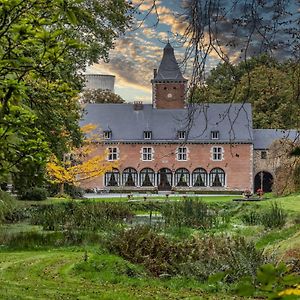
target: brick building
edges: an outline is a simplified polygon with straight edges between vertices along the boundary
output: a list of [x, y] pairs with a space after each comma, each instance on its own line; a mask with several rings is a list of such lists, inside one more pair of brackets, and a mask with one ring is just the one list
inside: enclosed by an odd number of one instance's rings
[[[82, 121], [82, 125], [90, 123], [98, 125], [103, 133], [104, 143], [99, 145], [98, 150], [99, 154], [107, 150], [107, 160], [112, 161], [118, 160], [118, 168], [111, 171], [102, 176], [84, 183], [84, 188], [94, 188], [110, 190], [150, 190], [221, 191], [240, 191], [257, 189], [265, 179], [264, 184], [271, 183], [273, 172], [268, 173], [272, 176], [264, 179], [268, 167], [260, 164], [272, 140], [272, 131], [252, 130], [252, 113], [250, 104], [217, 104], [187, 105], [185, 99], [187, 84], [187, 80], [183, 77], [176, 60], [173, 47], [168, 43], [164, 50], [163, 57], [158, 70], [154, 70], [154, 77], [151, 82], [153, 94], [152, 104], [144, 104], [140, 102], [129, 104], [90, 104], [86, 106], [86, 113]], [[266, 133], [270, 138], [265, 140]], [[255, 188], [254, 178], [257, 182]], [[259, 175], [259, 180], [255, 179]]]

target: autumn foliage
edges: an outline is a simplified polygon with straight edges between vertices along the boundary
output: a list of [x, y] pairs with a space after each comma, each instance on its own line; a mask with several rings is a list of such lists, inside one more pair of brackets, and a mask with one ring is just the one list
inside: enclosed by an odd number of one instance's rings
[[64, 184], [78, 185], [82, 182], [101, 175], [117, 167], [117, 162], [110, 162], [106, 160], [107, 153], [98, 154], [96, 151], [99, 143], [101, 143], [101, 136], [97, 129], [97, 125], [89, 124], [82, 127], [81, 129], [85, 137], [82, 147], [76, 148], [71, 148], [69, 153], [65, 154], [62, 160], [60, 160], [53, 154], [47, 164], [47, 171], [48, 177], [51, 183], [57, 184], [61, 184], [61, 194], [64, 190]]

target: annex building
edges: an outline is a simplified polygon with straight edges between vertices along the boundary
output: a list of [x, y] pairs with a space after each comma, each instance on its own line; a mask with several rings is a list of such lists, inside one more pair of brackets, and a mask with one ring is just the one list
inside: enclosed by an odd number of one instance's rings
[[82, 125], [90, 123], [98, 125], [103, 132], [104, 143], [98, 145], [98, 154], [107, 152], [107, 161], [118, 161], [118, 167], [102, 176], [84, 183], [84, 187], [109, 190], [144, 191], [162, 190], [167, 191], [235, 191], [256, 190], [261, 187], [266, 191], [270, 191], [275, 169], [267, 165], [268, 148], [274, 140], [283, 136], [283, 132], [267, 129], [252, 129], [252, 112], [250, 104], [213, 104], [189, 105], [185, 102], [187, 86], [187, 80], [183, 77], [175, 57], [173, 47], [168, 43], [164, 49], [163, 56], [158, 70], [154, 70], [154, 75], [151, 81], [153, 94], [152, 104], [145, 104], [138, 102], [127, 104], [88, 104], [85, 108], [86, 112], [82, 121]]

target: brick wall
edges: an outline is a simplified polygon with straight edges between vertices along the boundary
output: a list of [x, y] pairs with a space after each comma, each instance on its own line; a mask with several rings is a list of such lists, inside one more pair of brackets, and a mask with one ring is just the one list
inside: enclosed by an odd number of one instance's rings
[[[118, 147], [120, 156], [118, 169], [122, 172], [125, 168], [130, 167], [135, 168], [138, 172], [144, 168], [151, 168], [156, 172], [162, 168], [168, 168], [174, 171], [179, 168], [187, 168], [191, 174], [193, 170], [200, 167], [204, 168], [209, 173], [214, 167], [222, 168], [226, 174], [226, 186], [222, 189], [227, 190], [237, 190], [242, 191], [246, 189], [252, 190], [253, 180], [253, 165], [252, 156], [253, 154], [252, 145], [248, 144], [240, 144], [236, 145], [224, 144], [189, 144], [185, 145], [188, 149], [188, 156], [187, 161], [178, 161], [176, 158], [176, 148], [182, 145], [178, 144], [114, 144], [112, 145], [100, 145], [97, 151], [98, 155], [104, 152], [107, 147]], [[154, 151], [154, 161], [142, 161], [141, 156], [141, 147], [152, 147]], [[81, 185], [86, 188], [103, 188], [104, 182], [103, 175]], [[222, 161], [213, 161], [211, 150], [212, 146], [221, 146], [225, 152]]]
[[[184, 108], [185, 104], [185, 84], [183, 83], [155, 83], [153, 86], [153, 97], [154, 97], [153, 101], [156, 108], [161, 109], [179, 109]], [[169, 96], [168, 98], [168, 95], [172, 95], [171, 97]]]

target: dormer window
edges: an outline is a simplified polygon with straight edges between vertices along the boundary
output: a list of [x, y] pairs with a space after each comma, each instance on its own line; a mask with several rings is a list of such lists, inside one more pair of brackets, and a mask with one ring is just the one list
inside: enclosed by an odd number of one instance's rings
[[112, 133], [111, 131], [107, 130], [103, 132], [103, 135], [104, 139], [111, 139]]
[[211, 131], [211, 139], [219, 139], [219, 131]]
[[178, 139], [185, 139], [186, 137], [186, 132], [184, 131], [178, 131]]
[[152, 131], [144, 131], [144, 139], [152, 139]]

